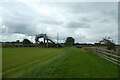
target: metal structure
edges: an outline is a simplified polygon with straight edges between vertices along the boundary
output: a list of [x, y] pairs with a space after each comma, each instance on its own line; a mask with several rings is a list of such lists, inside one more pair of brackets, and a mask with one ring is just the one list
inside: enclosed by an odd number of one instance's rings
[[39, 38], [43, 38], [44, 40], [43, 39], [44, 46], [45, 44], [47, 48], [49, 44], [48, 45], [48, 41], [49, 41], [56, 45], [57, 48], [58, 46], [59, 45], [63, 47], [63, 45], [61, 44], [58, 44], [58, 42], [56, 43], [52, 40], [48, 38], [49, 37], [45, 34], [40, 34], [36, 35], [35, 39], [35, 43], [39, 44], [37, 43], [39, 43]]

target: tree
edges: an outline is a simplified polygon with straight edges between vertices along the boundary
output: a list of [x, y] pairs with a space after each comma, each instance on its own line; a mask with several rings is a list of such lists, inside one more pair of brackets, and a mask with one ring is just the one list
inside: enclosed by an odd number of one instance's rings
[[116, 50], [115, 43], [113, 43], [113, 41], [110, 37], [107, 37], [103, 38], [100, 42], [100, 44], [102, 44], [106, 45], [108, 50]]
[[20, 40], [16, 40], [16, 43], [20, 43]]
[[67, 37], [66, 41], [66, 45], [71, 46], [73, 45], [75, 40], [73, 40], [75, 39], [71, 37]]
[[25, 39], [21, 42], [24, 44], [31, 44], [33, 42], [29, 41], [31, 40]]

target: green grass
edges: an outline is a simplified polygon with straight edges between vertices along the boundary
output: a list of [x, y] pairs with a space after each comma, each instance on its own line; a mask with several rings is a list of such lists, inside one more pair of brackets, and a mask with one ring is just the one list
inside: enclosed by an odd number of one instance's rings
[[3, 77], [11, 78], [15, 77], [20, 78], [18, 77], [33, 78], [37, 78], [35, 77], [42, 78], [76, 78], [74, 77], [81, 78], [117, 78], [118, 76], [118, 67], [110, 62], [103, 59], [91, 52], [83, 49], [73, 48], [75, 47], [72, 47], [68, 48], [30, 48], [3, 48]]

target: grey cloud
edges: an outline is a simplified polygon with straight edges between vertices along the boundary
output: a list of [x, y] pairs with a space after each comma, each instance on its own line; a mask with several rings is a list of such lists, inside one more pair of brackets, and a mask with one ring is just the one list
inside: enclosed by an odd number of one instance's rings
[[6, 23], [5, 25], [8, 30], [7, 31], [7, 32], [6, 31], [2, 31], [3, 35], [5, 33], [11, 33], [11, 34], [18, 33], [29, 35], [31, 35], [35, 33], [35, 30], [30, 28], [30, 27], [34, 27], [33, 26], [23, 23], [18, 24], [12, 23], [10, 24]]
[[89, 18], [83, 17], [81, 21], [85, 23], [87, 22], [91, 22], [92, 20]]
[[[46, 5], [52, 8], [53, 7], [57, 7], [63, 10], [64, 12], [60, 14], [61, 18], [63, 16], [64, 21], [55, 18], [57, 17], [52, 17], [55, 15], [56, 16], [58, 16], [58, 14], [55, 14], [53, 16], [45, 16], [40, 14], [41, 13], [36, 12], [29, 7], [28, 7], [25, 5], [17, 3], [8, 3], [1, 6], [5, 7], [3, 11], [4, 15], [2, 15], [3, 19], [3, 26], [5, 26], [6, 27], [2, 29], [3, 33], [13, 34], [18, 33], [28, 35], [33, 35], [41, 33], [46, 33], [55, 39], [56, 39], [56, 33], [59, 33], [60, 35], [60, 40], [62, 40], [68, 36], [71, 36], [75, 38], [77, 42], [86, 42], [95, 41], [95, 39], [100, 37], [100, 34], [104, 34], [103, 35], [106, 33], [110, 34], [112, 32], [116, 32], [117, 28], [115, 24], [116, 21], [114, 20], [117, 20], [116, 15], [117, 15], [116, 8], [116, 3], [78, 3], [68, 3], [70, 2], [66, 3], [63, 2], [59, 3], [46, 3]], [[79, 29], [79, 28], [84, 29], [79, 32], [82, 32], [88, 35], [78, 35], [74, 33], [75, 31]], [[94, 38], [88, 39], [90, 38], [86, 38], [86, 36], [88, 37], [92, 36]], [[38, 3], [37, 4], [38, 7], [42, 5]], [[79, 14], [83, 14], [85, 16], [83, 16]], [[90, 16], [86, 16], [87, 13]], [[118, 34], [115, 34], [115, 38], [116, 36]], [[113, 24], [111, 23], [112, 21], [113, 23]], [[114, 26], [116, 27], [113, 27]]]
[[41, 23], [53, 25], [62, 25], [63, 23], [62, 22], [51, 19], [49, 20], [50, 19], [46, 20], [40, 20], [39, 23]]
[[107, 19], [101, 19], [103, 20], [99, 20], [99, 22], [104, 23], [111, 23], [111, 20]]
[[74, 3], [69, 2], [67, 3], [57, 3], [56, 5], [60, 7], [64, 8], [72, 13], [79, 14], [80, 13], [84, 13], [82, 14], [86, 13], [90, 13], [99, 12], [97, 11], [101, 12], [108, 11], [114, 9], [118, 8], [117, 7], [117, 3], [115, 2], [72, 2]]
[[65, 26], [65, 27], [70, 28], [90, 28], [90, 25], [85, 24], [87, 23], [75, 22], [74, 21], [67, 23]]
[[113, 9], [115, 10], [106, 11], [102, 12], [103, 18], [105, 16], [110, 18], [116, 22], [117, 22], [118, 18], [118, 9]]
[[[20, 33], [28, 35], [31, 35], [36, 32], [35, 29], [32, 28], [36, 25], [33, 23], [32, 24], [32, 20], [28, 20], [30, 21], [24, 19], [18, 18], [16, 18], [12, 16], [12, 19], [11, 16], [6, 16], [8, 17], [3, 17], [3, 21], [2, 25], [6, 27], [2, 30], [3, 35], [4, 34], [8, 33], [12, 34], [16, 33]], [[18, 16], [17, 15], [17, 17], [18, 17]]]

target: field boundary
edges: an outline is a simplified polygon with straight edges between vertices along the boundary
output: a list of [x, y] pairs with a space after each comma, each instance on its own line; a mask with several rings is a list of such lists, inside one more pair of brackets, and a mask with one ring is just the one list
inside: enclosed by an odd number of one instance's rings
[[86, 49], [93, 51], [91, 52], [94, 52], [99, 56], [117, 65], [120, 66], [120, 56], [115, 54], [113, 54], [113, 51], [101, 49], [96, 47], [90, 47]]

